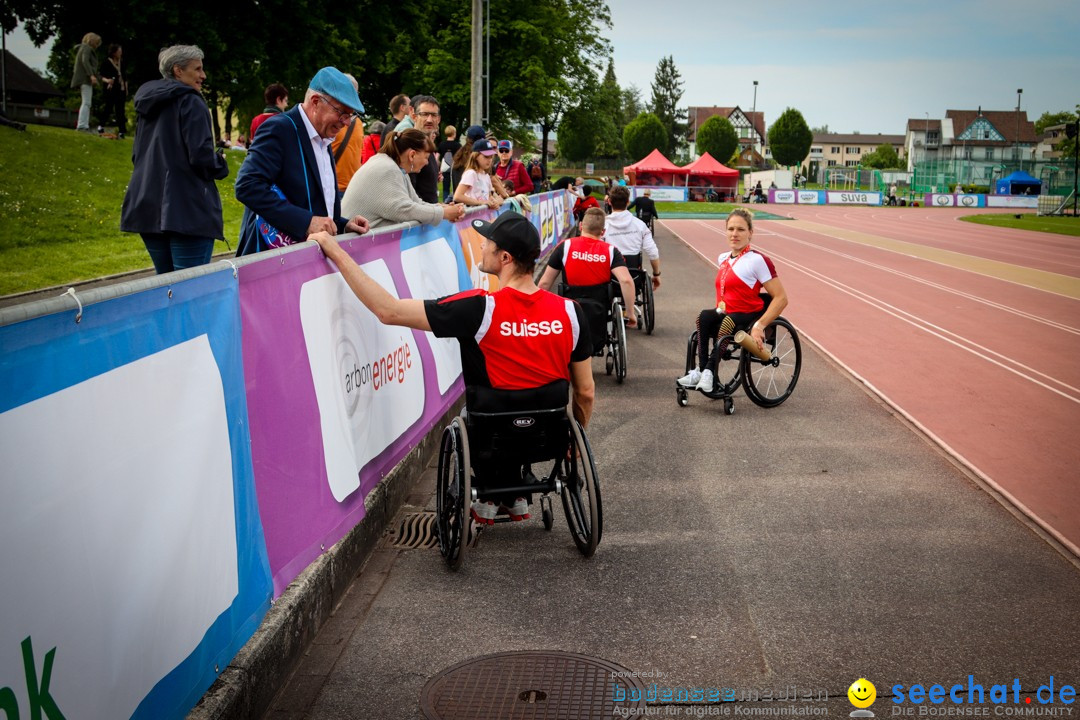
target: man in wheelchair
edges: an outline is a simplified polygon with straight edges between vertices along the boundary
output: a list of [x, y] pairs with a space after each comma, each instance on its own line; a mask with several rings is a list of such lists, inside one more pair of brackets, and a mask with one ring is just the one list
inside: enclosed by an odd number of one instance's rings
[[581, 223], [581, 236], [564, 240], [553, 250], [547, 267], [539, 282], [539, 288], [546, 290], [551, 289], [560, 272], [564, 274], [565, 290], [560, 294], [578, 301], [586, 315], [591, 333], [593, 354], [601, 354], [608, 339], [606, 329], [611, 302], [612, 280], [617, 283], [622, 296], [628, 325], [636, 328], [637, 320], [634, 306], [635, 288], [624, 259], [619, 250], [600, 238], [604, 231], [606, 216], [598, 207], [586, 211]]
[[[648, 256], [652, 271], [651, 280], [654, 290], [659, 288], [661, 274], [659, 252], [654, 240], [653, 235], [646, 223], [633, 216], [628, 210], [629, 190], [623, 186], [616, 186], [611, 189], [609, 196], [613, 211], [608, 218], [604, 239], [619, 250], [626, 260], [629, 268], [642, 268], [644, 257]], [[649, 206], [639, 206], [639, 213], [655, 212], [652, 200], [645, 197], [634, 202], [641, 202], [648, 199]]]
[[[764, 330], [776, 319], [787, 305], [787, 296], [770, 258], [751, 248], [750, 244], [753, 234], [753, 214], [745, 208], [735, 208], [730, 212], [726, 225], [729, 250], [718, 257], [719, 270], [715, 281], [716, 291], [716, 305], [701, 311], [697, 320], [698, 340], [698, 365], [676, 381], [681, 387], [700, 390], [706, 393], [713, 392], [717, 361], [722, 355], [725, 348], [717, 346], [710, 355], [710, 342], [750, 327], [751, 338], [762, 350], [765, 342]], [[772, 299], [766, 308], [760, 294], [763, 288]]]
[[[565, 409], [569, 382], [573, 416], [586, 427], [595, 401], [588, 324], [578, 303], [537, 288], [532, 275], [540, 250], [540, 237], [530, 222], [520, 214], [507, 210], [492, 222], [473, 220], [472, 227], [483, 237], [479, 269], [498, 278], [500, 289], [493, 294], [477, 288], [434, 300], [396, 298], [366, 274], [330, 234], [323, 232], [310, 236], [337, 267], [359, 300], [383, 323], [433, 332], [437, 337], [454, 337], [459, 339], [466, 393], [466, 407], [493, 412], [535, 408], [538, 401]], [[500, 503], [513, 520], [529, 518], [528, 504], [524, 496], [478, 498], [472, 505], [473, 518], [482, 523], [493, 523]], [[522, 467], [518, 460], [514, 477], [506, 478], [505, 486], [520, 484]]]

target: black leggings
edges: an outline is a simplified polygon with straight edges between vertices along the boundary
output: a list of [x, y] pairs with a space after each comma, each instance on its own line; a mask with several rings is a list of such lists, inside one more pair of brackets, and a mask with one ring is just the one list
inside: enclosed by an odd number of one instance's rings
[[733, 334], [737, 329], [746, 330], [764, 314], [764, 310], [748, 313], [735, 313], [725, 314], [717, 312], [715, 308], [710, 308], [701, 311], [697, 319], [698, 341], [698, 368], [702, 370], [707, 368], [714, 369], [715, 357], [710, 363], [709, 350], [709, 341], [718, 339], [721, 333], [721, 326], [728, 317], [733, 327], [725, 328], [725, 334]]

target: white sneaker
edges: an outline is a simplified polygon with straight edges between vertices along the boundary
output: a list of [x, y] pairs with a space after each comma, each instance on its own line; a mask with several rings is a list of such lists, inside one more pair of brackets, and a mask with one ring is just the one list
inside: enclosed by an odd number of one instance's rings
[[696, 389], [708, 393], [712, 392], [714, 388], [714, 382], [713, 373], [707, 369], [701, 372], [700, 380], [696, 386]]
[[471, 514], [474, 521], [479, 524], [484, 524], [493, 525], [498, 510], [492, 501], [487, 501], [475, 500], [471, 507]]
[[686, 375], [678, 379], [677, 382], [680, 386], [688, 388], [695, 388], [701, 380], [702, 372], [695, 368]]

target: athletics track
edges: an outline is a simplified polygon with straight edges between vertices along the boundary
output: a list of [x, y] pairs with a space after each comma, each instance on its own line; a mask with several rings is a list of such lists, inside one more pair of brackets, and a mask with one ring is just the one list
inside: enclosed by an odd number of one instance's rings
[[[978, 225], [958, 220], [967, 209], [791, 208], [791, 220], [757, 222], [753, 244], [774, 259], [791, 302], [785, 314], [805, 336], [928, 435], [984, 482], [1076, 554], [1080, 556], [1080, 495], [1076, 491], [1080, 453], [1077, 433], [1080, 417], [1080, 245], [1074, 237]], [[726, 245], [722, 221], [670, 220], [663, 224], [712, 263]]]

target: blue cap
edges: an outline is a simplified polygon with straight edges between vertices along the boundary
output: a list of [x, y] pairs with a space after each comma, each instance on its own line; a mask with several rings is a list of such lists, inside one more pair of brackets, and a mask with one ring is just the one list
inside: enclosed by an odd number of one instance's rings
[[352, 83], [345, 74], [333, 67], [324, 67], [317, 72], [309, 84], [310, 89], [328, 96], [336, 100], [345, 106], [357, 112], [364, 112], [364, 108]]
[[465, 135], [469, 140], [474, 141], [485, 137], [485, 131], [483, 127], [479, 125], [474, 125], [467, 128]]
[[493, 143], [486, 139], [482, 139], [475, 142], [472, 147], [472, 151], [475, 152], [490, 156], [495, 154], [496, 149]]

